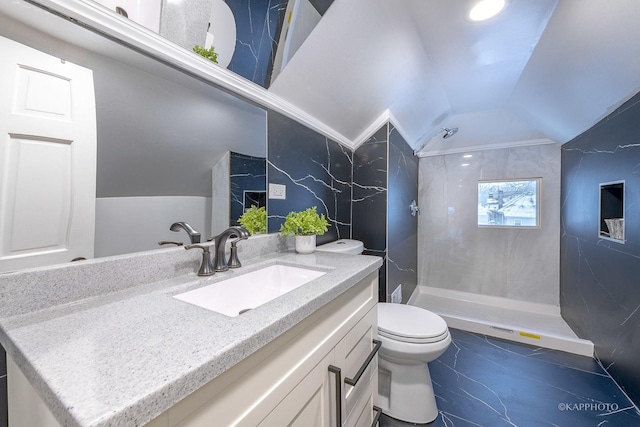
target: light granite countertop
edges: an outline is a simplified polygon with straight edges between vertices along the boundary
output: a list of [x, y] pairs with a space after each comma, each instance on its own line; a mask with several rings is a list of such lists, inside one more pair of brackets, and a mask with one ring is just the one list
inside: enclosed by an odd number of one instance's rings
[[[66, 286], [57, 279], [58, 293], [67, 292], [76, 296], [63, 298], [55, 304], [43, 305], [45, 298], [32, 295], [33, 307], [28, 306], [29, 293], [38, 293], [37, 275], [16, 273], [0, 278], [0, 298], [5, 298], [5, 305], [0, 304], [0, 341], [62, 425], [69, 426], [138, 426], [143, 425], [283, 333], [382, 266], [381, 258], [316, 252], [310, 255], [297, 255], [293, 251], [258, 256], [245, 261], [242, 268], [201, 279], [193, 273], [121, 287], [111, 285], [92, 285], [107, 291], [77, 292], [83, 274], [59, 267], [55, 272], [60, 277], [74, 276], [75, 282]], [[286, 297], [276, 299], [234, 318], [228, 317], [173, 298], [177, 294], [276, 263], [299, 266], [326, 271], [324, 275], [288, 293]], [[197, 266], [191, 253], [185, 265]], [[109, 270], [108, 262], [95, 262], [101, 268]]]

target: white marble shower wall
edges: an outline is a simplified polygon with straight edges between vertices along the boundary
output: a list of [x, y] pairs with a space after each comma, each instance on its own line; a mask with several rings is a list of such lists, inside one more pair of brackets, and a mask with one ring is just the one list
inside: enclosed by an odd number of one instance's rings
[[[419, 164], [419, 204], [421, 211], [418, 228], [418, 285], [507, 298], [537, 303], [559, 305], [560, 173], [560, 144], [550, 143], [435, 156], [421, 158]], [[479, 180], [519, 179], [517, 178], [541, 178], [541, 195], [540, 205], [541, 227], [536, 229], [508, 228], [478, 228], [477, 223], [477, 185]], [[463, 158], [471, 153], [472, 157]]]

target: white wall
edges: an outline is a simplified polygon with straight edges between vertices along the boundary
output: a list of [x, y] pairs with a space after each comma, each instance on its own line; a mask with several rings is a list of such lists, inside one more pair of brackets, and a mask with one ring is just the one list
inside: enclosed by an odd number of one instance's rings
[[[420, 285], [555, 305], [559, 305], [560, 174], [560, 144], [547, 144], [425, 157], [419, 160], [419, 203], [421, 214], [419, 219], [418, 268], [418, 281]], [[541, 177], [541, 229], [495, 228], [477, 228], [477, 180], [528, 178]], [[472, 158], [463, 158], [463, 154], [473, 154]], [[469, 167], [460, 165], [469, 162]]]
[[95, 257], [101, 257], [161, 248], [157, 241], [165, 240], [189, 243], [188, 235], [184, 231], [173, 232], [169, 230], [172, 223], [182, 221], [189, 223], [192, 227], [201, 233], [203, 242], [210, 237], [211, 211], [211, 198], [191, 196], [161, 196], [157, 197], [129, 197], [97, 198], [96, 203]]

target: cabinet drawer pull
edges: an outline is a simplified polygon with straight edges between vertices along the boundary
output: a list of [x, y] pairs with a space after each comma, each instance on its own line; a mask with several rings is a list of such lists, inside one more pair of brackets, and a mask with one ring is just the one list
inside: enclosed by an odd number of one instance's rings
[[345, 377], [344, 382], [349, 385], [355, 386], [373, 358], [376, 354], [380, 348], [382, 343], [380, 341], [373, 339], [374, 347], [363, 364], [357, 372], [354, 378]]
[[376, 427], [379, 421], [379, 419], [382, 413], [382, 409], [374, 405], [373, 408], [373, 412], [374, 410], [375, 414], [371, 427]]
[[336, 417], [336, 427], [342, 427], [342, 402], [341, 369], [333, 365], [329, 365], [328, 368], [329, 372], [336, 374], [335, 389], [335, 395]]

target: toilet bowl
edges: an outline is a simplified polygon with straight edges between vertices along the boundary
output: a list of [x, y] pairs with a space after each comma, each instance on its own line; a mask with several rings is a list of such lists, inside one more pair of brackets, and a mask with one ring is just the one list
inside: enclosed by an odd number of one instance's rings
[[379, 353], [379, 405], [386, 415], [403, 421], [415, 423], [428, 423], [434, 420], [438, 414], [431, 378], [427, 364], [443, 354], [451, 343], [451, 339], [446, 322], [440, 316], [418, 307], [400, 304], [378, 303], [378, 338], [382, 343]]
[[[432, 422], [438, 414], [432, 383], [427, 364], [443, 354], [451, 343], [451, 339], [446, 322], [436, 314], [418, 307], [401, 304], [377, 303], [378, 325], [378, 339], [383, 343], [378, 354], [379, 382], [378, 405], [386, 415], [403, 421], [421, 424]], [[347, 254], [361, 254], [363, 250], [363, 243], [357, 240], [344, 239], [318, 246], [317, 251], [335, 252]]]

